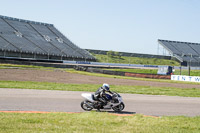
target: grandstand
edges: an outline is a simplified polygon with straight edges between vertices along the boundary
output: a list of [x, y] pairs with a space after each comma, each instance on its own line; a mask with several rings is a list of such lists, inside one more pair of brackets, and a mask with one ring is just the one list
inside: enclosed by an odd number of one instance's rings
[[200, 66], [200, 43], [196, 43], [184, 42], [177, 41], [161, 40], [159, 38], [158, 43], [160, 44], [173, 56], [179, 60], [181, 63], [182, 61], [182, 65], [187, 65], [196, 66]]
[[73, 43], [65, 36], [51, 24], [44, 23], [26, 20], [20, 19], [4, 16], [0, 16], [0, 58], [11, 58], [20, 59], [24, 58], [27, 59], [54, 60], [64, 60], [87, 61], [95, 61], [96, 59], [89, 52], [85, 50], [80, 48]]

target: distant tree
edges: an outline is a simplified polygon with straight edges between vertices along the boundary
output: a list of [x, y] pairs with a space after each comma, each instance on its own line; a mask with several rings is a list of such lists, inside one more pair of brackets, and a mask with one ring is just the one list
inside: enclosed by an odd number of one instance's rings
[[115, 56], [119, 56], [119, 52], [114, 52]]
[[117, 58], [121, 59], [119, 58], [121, 58], [121, 54], [119, 52], [115, 52], [115, 56], [117, 56]]
[[108, 57], [113, 58], [115, 54], [115, 52], [111, 50], [112, 51], [108, 51], [107, 54]]

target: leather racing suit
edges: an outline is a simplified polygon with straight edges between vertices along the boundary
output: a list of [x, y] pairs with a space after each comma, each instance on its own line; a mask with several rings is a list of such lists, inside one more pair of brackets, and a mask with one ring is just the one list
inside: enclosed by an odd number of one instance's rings
[[99, 101], [104, 105], [108, 104], [107, 103], [106, 92], [109, 92], [110, 94], [114, 94], [110, 91], [111, 90], [107, 91], [104, 89], [102, 88], [104, 87], [102, 87], [98, 88], [99, 89], [95, 92], [94, 96], [95, 100]]

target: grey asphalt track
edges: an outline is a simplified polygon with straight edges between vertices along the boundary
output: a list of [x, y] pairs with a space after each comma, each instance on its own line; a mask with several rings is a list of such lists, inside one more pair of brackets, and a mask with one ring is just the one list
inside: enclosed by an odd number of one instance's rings
[[[81, 109], [80, 104], [83, 99], [80, 94], [84, 92], [62, 91], [39, 90], [19, 89], [10, 89], [0, 88], [0, 111], [39, 111], [62, 112], [85, 112]], [[183, 97], [173, 96], [164, 96], [150, 95], [128, 94], [121, 94], [124, 100], [125, 106], [124, 113], [142, 114], [146, 115], [159, 116], [171, 116], [178, 115], [191, 116], [195, 116], [200, 115], [200, 98]]]

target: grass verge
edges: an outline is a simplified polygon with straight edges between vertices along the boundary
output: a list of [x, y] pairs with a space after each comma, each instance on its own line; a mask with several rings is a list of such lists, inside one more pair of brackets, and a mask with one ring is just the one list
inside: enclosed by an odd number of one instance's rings
[[181, 64], [177, 62], [178, 61], [164, 59], [150, 58], [134, 57], [121, 56], [120, 58], [116, 56], [111, 57], [107, 55], [99, 54], [93, 54], [97, 59], [100, 62], [115, 63], [130, 64], [136, 64], [151, 65], [163, 65], [178, 66]]
[[[49, 90], [53, 90], [72, 91], [84, 91], [93, 92], [97, 90], [101, 85], [99, 84], [71, 84], [57, 83], [41, 82], [21, 81], [0, 81], [0, 88], [10, 88], [29, 89]], [[138, 94], [158, 95], [178, 96], [189, 97], [200, 97], [200, 89], [192, 88], [193, 89], [189, 89], [183, 88], [185, 89], [179, 88], [166, 87], [162, 87], [142, 86], [137, 86], [115, 85], [111, 85], [111, 90], [114, 91], [121, 93]]]
[[55, 69], [57, 68], [49, 67], [38, 66], [30, 65], [24, 65], [10, 64], [0, 64], [0, 69], [11, 69], [15, 68], [22, 69], [29, 69], [27, 68], [34, 69], [48, 70], [51, 69], [49, 70], [54, 69]]
[[0, 132], [13, 132], [17, 133], [26, 132], [67, 132], [69, 133], [74, 132], [78, 132], [85, 133], [83, 132], [91, 133], [95, 132], [96, 133], [111, 133], [115, 132], [122, 133], [142, 132], [155, 133], [183, 133], [187, 132], [200, 133], [200, 117], [187, 117], [181, 116], [163, 117], [159, 118], [149, 117], [144, 117], [143, 115], [125, 116], [114, 116], [107, 113], [87, 112], [88, 113], [72, 114], [60, 113], [38, 114], [32, 114], [10, 113], [0, 113]]

